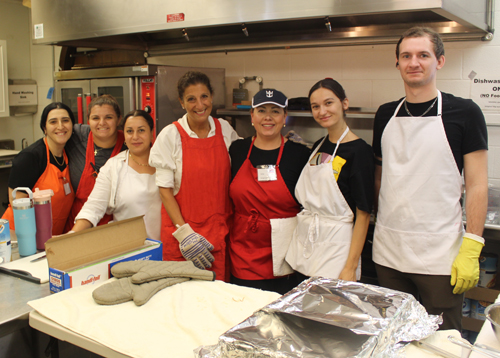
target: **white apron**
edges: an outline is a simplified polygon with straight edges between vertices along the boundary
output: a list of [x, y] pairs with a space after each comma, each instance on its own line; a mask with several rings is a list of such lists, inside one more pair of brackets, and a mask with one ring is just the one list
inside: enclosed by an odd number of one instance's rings
[[463, 234], [462, 213], [460, 202], [462, 187], [462, 180], [446, 136], [441, 116], [442, 110], [441, 94], [438, 90], [437, 110], [438, 115], [429, 117], [397, 117], [398, 112], [405, 99], [401, 102], [384, 130], [381, 140], [383, 159], [382, 173], [378, 212], [373, 245], [373, 259], [375, 263], [406, 273], [441, 275], [450, 275], [452, 264], [459, 251]]
[[[338, 278], [346, 263], [350, 248], [352, 238], [353, 220], [354, 215], [339, 188], [332, 169], [332, 162], [341, 141], [349, 131], [348, 127], [340, 138], [329, 162], [313, 166], [306, 164], [300, 176], [296, 186], [295, 193], [298, 201], [302, 204], [304, 209], [297, 216], [297, 226], [295, 230], [286, 256], [286, 260], [294, 270], [308, 276], [321, 276], [329, 278]], [[309, 160], [313, 158], [325, 140], [326, 136], [312, 154]], [[356, 278], [360, 279], [361, 267], [361, 261], [356, 271]]]
[[147, 234], [149, 238], [156, 240], [161, 240], [160, 234], [161, 226], [161, 208], [162, 204], [158, 187], [155, 182], [155, 174], [138, 173], [128, 165], [129, 159], [129, 155], [127, 155], [124, 167], [120, 174], [115, 200], [115, 208], [113, 212], [113, 220], [118, 221], [138, 216], [143, 215]]

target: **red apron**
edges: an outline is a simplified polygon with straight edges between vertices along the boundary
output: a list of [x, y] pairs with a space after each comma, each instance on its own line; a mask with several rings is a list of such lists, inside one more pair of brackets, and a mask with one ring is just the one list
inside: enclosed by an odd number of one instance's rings
[[[45, 170], [34, 185], [33, 189], [38, 188], [41, 190], [52, 189], [54, 193], [51, 199], [52, 216], [53, 224], [52, 235], [59, 235], [64, 233], [65, 224], [75, 197], [75, 193], [71, 187], [69, 173], [69, 169], [67, 157], [65, 152], [63, 152], [64, 159], [67, 165], [65, 169], [61, 172], [58, 167], [50, 163], [50, 156], [51, 154], [45, 138], [44, 138], [47, 154], [47, 165]], [[11, 230], [15, 230], [13, 212], [10, 204], [2, 218], [9, 220]], [[66, 182], [71, 192], [67, 195], [65, 194], [64, 185]]]
[[[92, 131], [89, 134], [86, 151], [86, 160], [84, 169], [82, 173], [78, 187], [76, 192], [76, 196], [70, 214], [66, 223], [65, 231], [70, 231], [74, 225], [74, 222], [76, 217], [87, 200], [95, 184], [97, 174], [92, 166], [95, 165], [94, 144]], [[123, 133], [120, 129], [117, 133], [117, 141], [110, 157], [113, 157], [121, 151], [124, 141], [124, 137]], [[98, 225], [106, 224], [112, 220], [112, 215], [105, 214]]]
[[[180, 190], [175, 197], [185, 222], [190, 224], [193, 230], [203, 236], [214, 246], [214, 250], [211, 252], [215, 259], [210, 270], [216, 272], [216, 279], [227, 281], [226, 266], [226, 238], [229, 232], [228, 220], [231, 210], [228, 191], [230, 178], [230, 165], [229, 156], [222, 133], [221, 126], [218, 119], [214, 119], [215, 127], [215, 135], [208, 138], [191, 138], [178, 122], [174, 122], [180, 134], [182, 143], [182, 177]], [[162, 225], [161, 236], [163, 244], [163, 260], [180, 261], [185, 260], [179, 249], [179, 242], [171, 235], [176, 229], [166, 211], [162, 205]]]
[[250, 155], [255, 139], [252, 142], [247, 157], [230, 185], [230, 196], [234, 204], [235, 211], [234, 220], [230, 236], [229, 249], [232, 275], [240, 279], [249, 280], [259, 280], [276, 278], [273, 274], [271, 235], [271, 226], [270, 219], [288, 218], [296, 216], [301, 209], [292, 196], [285, 183], [279, 170], [279, 165], [282, 155], [284, 146], [282, 141], [276, 165], [277, 181], [258, 181], [257, 170], [250, 162]]

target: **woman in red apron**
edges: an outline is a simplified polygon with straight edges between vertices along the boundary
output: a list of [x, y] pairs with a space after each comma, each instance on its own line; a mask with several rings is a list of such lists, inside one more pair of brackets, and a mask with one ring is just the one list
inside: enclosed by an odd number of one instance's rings
[[[88, 126], [79, 124], [75, 125], [75, 132], [69, 144], [68, 154], [72, 162], [71, 171], [73, 178], [72, 183], [76, 193], [76, 197], [66, 224], [66, 231], [70, 231], [74, 224], [75, 218], [85, 203], [93, 188], [100, 169], [110, 157], [113, 157], [124, 149], [124, 136], [122, 131], [118, 129], [118, 125], [121, 119], [121, 113], [119, 105], [115, 98], [110, 95], [103, 95], [93, 99], [88, 106]], [[107, 224], [112, 219], [111, 215], [106, 214], [97, 225]], [[88, 132], [88, 138], [85, 136]]]
[[301, 172], [308, 159], [310, 151], [306, 146], [287, 140], [282, 136], [281, 131], [285, 124], [287, 99], [282, 92], [272, 89], [262, 89], [253, 98], [251, 116], [256, 135], [233, 143], [230, 150], [233, 179], [230, 188], [230, 196], [234, 205], [234, 221], [230, 237], [229, 249], [231, 262], [231, 283], [278, 292], [284, 294], [297, 285], [297, 281], [292, 269], [284, 260], [285, 255], [296, 224], [296, 215], [300, 210], [300, 206], [292, 194]]
[[227, 280], [226, 265], [226, 241], [229, 231], [228, 219], [231, 211], [229, 196], [230, 167], [228, 149], [229, 145], [238, 138], [237, 134], [225, 120], [211, 118], [213, 91], [208, 77], [201, 72], [189, 71], [178, 82], [179, 101], [187, 113], [180, 119], [162, 130], [151, 150], [149, 163], [156, 168], [156, 183], [159, 187], [163, 205], [162, 210], [162, 223], [161, 236], [163, 244], [163, 259], [176, 261], [191, 260], [197, 267], [211, 269], [216, 273], [216, 279]]
[[[9, 180], [9, 199], [12, 204], [12, 191], [17, 187], [29, 187], [33, 192], [36, 187], [41, 190], [52, 189], [54, 193], [51, 199], [53, 226], [52, 235], [58, 235], [64, 233], [64, 227], [75, 196], [70, 183], [70, 176], [67, 157], [64, 148], [71, 135], [75, 119], [71, 109], [62, 103], [50, 103], [42, 112], [40, 127], [46, 136], [23, 150], [15, 157]], [[12, 208], [10, 204], [2, 218], [8, 219], [11, 230], [15, 228]], [[25, 193], [17, 192], [16, 198], [27, 197]]]

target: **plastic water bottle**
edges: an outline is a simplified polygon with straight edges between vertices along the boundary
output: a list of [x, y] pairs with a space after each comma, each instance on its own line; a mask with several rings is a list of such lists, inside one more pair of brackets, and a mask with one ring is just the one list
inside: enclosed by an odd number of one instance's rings
[[35, 212], [36, 224], [36, 248], [39, 250], [45, 250], [45, 242], [52, 237], [52, 233], [53, 223], [52, 217], [51, 198], [54, 194], [52, 189], [43, 190], [39, 190], [39, 188], [35, 188], [35, 192], [33, 194]]
[[[34, 204], [32, 191], [28, 188], [21, 187], [14, 189], [12, 194], [14, 199], [12, 205], [14, 215], [15, 231], [18, 240], [19, 256], [27, 256], [35, 254], [37, 252], [36, 247], [36, 225]], [[16, 191], [26, 191], [30, 198], [22, 198], [16, 199]]]

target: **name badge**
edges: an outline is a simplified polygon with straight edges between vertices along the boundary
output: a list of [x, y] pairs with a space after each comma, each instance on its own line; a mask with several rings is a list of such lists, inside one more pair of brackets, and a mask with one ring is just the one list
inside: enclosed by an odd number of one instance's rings
[[274, 165], [258, 165], [257, 168], [258, 180], [259, 182], [264, 181], [276, 181], [277, 179], [276, 166]]
[[70, 184], [64, 176], [63, 178], [63, 186], [65, 195], [67, 195], [71, 194], [71, 188]]

